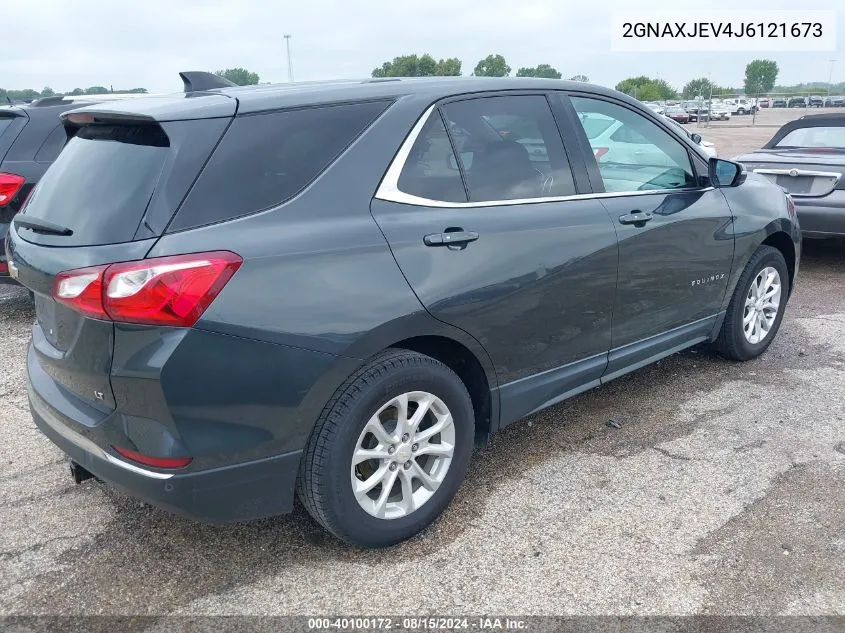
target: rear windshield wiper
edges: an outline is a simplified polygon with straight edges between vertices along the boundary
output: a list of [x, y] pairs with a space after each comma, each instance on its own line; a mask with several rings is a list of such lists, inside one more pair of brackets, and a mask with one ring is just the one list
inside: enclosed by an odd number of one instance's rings
[[14, 219], [14, 223], [16, 227], [29, 229], [35, 232], [54, 235], [69, 236], [74, 235], [71, 229], [43, 220], [35, 218], [29, 218], [18, 215]]

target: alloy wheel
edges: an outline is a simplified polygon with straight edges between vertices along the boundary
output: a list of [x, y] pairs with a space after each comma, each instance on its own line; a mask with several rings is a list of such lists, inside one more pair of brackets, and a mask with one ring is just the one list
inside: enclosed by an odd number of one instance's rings
[[441, 399], [429, 392], [415, 391], [401, 394], [382, 405], [366, 423], [356, 443], [351, 464], [351, 483], [356, 500], [367, 513], [381, 519], [394, 519], [407, 516], [427, 502], [442, 484], [451, 464], [455, 446], [455, 427], [451, 412]]
[[743, 331], [747, 341], [752, 344], [759, 344], [768, 336], [777, 318], [781, 301], [781, 278], [776, 268], [766, 267], [759, 272], [752, 281], [745, 300], [743, 316]]

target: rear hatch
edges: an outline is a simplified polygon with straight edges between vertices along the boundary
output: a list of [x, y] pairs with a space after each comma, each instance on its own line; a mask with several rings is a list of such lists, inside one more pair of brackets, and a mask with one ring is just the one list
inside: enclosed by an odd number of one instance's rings
[[776, 150], [763, 150], [740, 158], [742, 163], [750, 170], [762, 175], [783, 188], [795, 197], [815, 198], [827, 196], [835, 189], [845, 189], [845, 150], [827, 148], [823, 150], [790, 149]]
[[[188, 107], [178, 98], [141, 100], [116, 105], [106, 112], [93, 106], [63, 115], [70, 141], [34, 189], [21, 212], [15, 218], [6, 241], [6, 250], [20, 282], [35, 293], [36, 322], [33, 328], [33, 350], [38, 362], [32, 371], [44, 372], [63, 391], [106, 415], [116, 406], [109, 378], [113, 353], [114, 325], [110, 320], [88, 316], [55, 299], [56, 275], [65, 271], [143, 259], [169, 222], [173, 214], [234, 115], [237, 101], [222, 95], [193, 96]], [[189, 120], [173, 119], [188, 116]]]

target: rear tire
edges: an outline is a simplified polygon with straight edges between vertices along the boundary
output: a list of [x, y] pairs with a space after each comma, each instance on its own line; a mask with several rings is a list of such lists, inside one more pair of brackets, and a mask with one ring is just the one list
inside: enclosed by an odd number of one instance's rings
[[470, 397], [460, 378], [444, 364], [428, 356], [405, 350], [391, 350], [377, 357], [347, 379], [325, 407], [313, 431], [301, 463], [297, 487], [298, 496], [311, 515], [332, 534], [347, 543], [364, 547], [382, 547], [392, 545], [419, 533], [437, 519], [453, 497], [466, 475], [473, 446], [474, 414]]
[[733, 294], [715, 345], [718, 352], [726, 358], [739, 361], [746, 361], [758, 357], [767, 349], [774, 339], [780, 327], [790, 290], [790, 280], [787, 266], [781, 251], [769, 246], [761, 246], [753, 255], [741, 275]]

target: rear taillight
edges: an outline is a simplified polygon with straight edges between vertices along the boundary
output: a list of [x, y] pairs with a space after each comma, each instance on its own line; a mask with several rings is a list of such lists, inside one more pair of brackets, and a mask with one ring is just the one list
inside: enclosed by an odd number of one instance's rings
[[609, 147], [598, 147], [594, 148], [594, 152], [595, 158], [597, 161], [609, 151]]
[[176, 469], [183, 468], [191, 463], [192, 457], [165, 458], [149, 456], [124, 448], [112, 446], [115, 451], [122, 456], [134, 462], [158, 468], [167, 469]]
[[1, 207], [11, 202], [22, 187], [26, 180], [21, 176], [14, 174], [4, 173], [0, 172], [0, 207]]
[[794, 220], [796, 216], [796, 210], [793, 198], [788, 194], [786, 196], [787, 204], [787, 208], [789, 216]]
[[9, 271], [7, 262], [0, 262], [0, 273], [8, 273], [8, 271]]
[[53, 298], [90, 317], [120, 322], [181, 327], [192, 327], [244, 261], [239, 255], [226, 251], [215, 252], [163, 257], [73, 270], [60, 273], [56, 276], [53, 289]]

